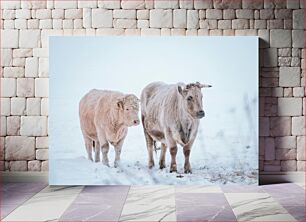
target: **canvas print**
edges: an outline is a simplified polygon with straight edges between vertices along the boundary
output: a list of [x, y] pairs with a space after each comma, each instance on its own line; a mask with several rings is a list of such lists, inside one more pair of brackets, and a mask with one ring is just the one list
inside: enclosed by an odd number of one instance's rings
[[50, 101], [49, 128], [50, 158], [49, 181], [50, 185], [190, 185], [233, 184], [258, 184], [258, 37], [252, 37], [50, 37]]

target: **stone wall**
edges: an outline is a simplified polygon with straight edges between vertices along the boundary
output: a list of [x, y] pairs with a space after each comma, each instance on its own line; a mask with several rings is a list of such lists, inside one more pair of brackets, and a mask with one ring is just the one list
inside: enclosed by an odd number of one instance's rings
[[1, 170], [18, 171], [41, 171], [48, 170], [48, 35], [76, 35], [80, 36], [123, 35], [155, 36], [178, 35], [190, 36], [199, 35], [222, 35], [226, 36], [241, 35], [257, 35], [261, 38], [260, 45], [260, 171], [288, 171], [305, 170], [305, 115], [306, 111], [305, 102], [305, 82], [304, 17], [304, 0], [163, 0], [135, 0], [75, 1], [71, 0], [59, 1], [25, 1], [11, 0], [1, 2], [1, 143], [0, 166]]

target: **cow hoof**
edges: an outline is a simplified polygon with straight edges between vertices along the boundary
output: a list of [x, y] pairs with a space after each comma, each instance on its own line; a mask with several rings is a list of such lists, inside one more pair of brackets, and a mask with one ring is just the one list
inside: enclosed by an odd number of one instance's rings
[[190, 169], [185, 169], [184, 172], [186, 174], [192, 174], [192, 170]]
[[152, 169], [154, 166], [154, 161], [150, 161], [148, 165], [149, 169]]
[[177, 168], [176, 165], [174, 165], [170, 167], [170, 173], [177, 172]]
[[100, 162], [100, 159], [95, 159], [96, 164], [98, 162]]
[[161, 170], [167, 167], [163, 164], [160, 164], [160, 168]]
[[119, 161], [115, 161], [114, 164], [115, 169], [116, 168], [120, 166], [120, 162]]
[[103, 166], [104, 165], [108, 167], [110, 167], [109, 163], [107, 162], [103, 162]]

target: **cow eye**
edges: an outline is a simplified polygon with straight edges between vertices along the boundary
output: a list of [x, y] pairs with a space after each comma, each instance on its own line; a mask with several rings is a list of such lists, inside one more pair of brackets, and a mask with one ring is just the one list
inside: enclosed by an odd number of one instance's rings
[[126, 110], [127, 111], [129, 111], [128, 107]]
[[186, 99], [189, 101], [191, 101], [193, 98], [194, 97], [190, 96]]

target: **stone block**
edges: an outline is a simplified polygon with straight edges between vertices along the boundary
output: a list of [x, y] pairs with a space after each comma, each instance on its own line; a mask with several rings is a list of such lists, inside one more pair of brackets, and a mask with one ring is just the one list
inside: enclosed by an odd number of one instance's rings
[[286, 87], [295, 87], [300, 86], [300, 75], [301, 71], [299, 67], [280, 67], [279, 78], [279, 86]]
[[296, 171], [297, 169], [297, 165], [296, 160], [284, 160], [282, 161], [281, 162], [281, 171]]
[[276, 149], [276, 159], [279, 160], [295, 160], [296, 158], [296, 149]]
[[271, 136], [287, 136], [291, 135], [291, 118], [289, 117], [271, 117], [270, 120], [270, 132]]
[[112, 27], [113, 19], [112, 12], [111, 10], [101, 9], [93, 9], [92, 12], [92, 27], [95, 28], [105, 28]]
[[12, 101], [8, 98], [0, 98], [0, 100], [1, 104], [0, 102], [1, 107], [0, 112], [1, 110], [1, 116], [10, 116], [10, 112], [11, 102], [9, 101]]
[[150, 10], [150, 27], [153, 28], [171, 28], [172, 26], [172, 10], [154, 9], [155, 10]]
[[306, 160], [305, 149], [305, 136], [298, 136], [297, 139], [297, 160], [300, 161], [304, 161]]
[[[0, 136], [2, 137], [8, 135], [7, 132], [7, 117], [5, 116], [1, 116], [0, 119]], [[0, 149], [0, 155], [1, 157], [1, 152], [3, 151], [1, 146]], [[1, 143], [0, 145], [2, 145]]]
[[145, 20], [149, 19], [149, 10], [137, 10], [137, 19], [141, 20]]
[[260, 9], [264, 8], [264, 1], [262, 0], [242, 0], [242, 8], [245, 9]]
[[[145, 1], [143, 0], [121, 0], [121, 5], [122, 9], [144, 9], [145, 7]], [[174, 0], [173, 2], [177, 1], [178, 0]]]
[[270, 129], [269, 118], [265, 117], [260, 117], [259, 126], [259, 136], [269, 136], [270, 132]]
[[223, 14], [222, 11], [223, 10], [215, 9], [207, 9], [206, 12], [206, 18], [209, 19], [222, 19]]
[[270, 31], [270, 43], [271, 47], [281, 48], [290, 47], [291, 47], [291, 31], [289, 30], [274, 29]]
[[44, 116], [48, 116], [48, 106], [49, 102], [48, 104], [48, 98], [42, 98], [41, 103], [41, 115]]
[[1, 78], [1, 97], [12, 97], [16, 96], [16, 79], [14, 78]]
[[33, 97], [34, 95], [34, 78], [18, 78], [17, 81], [17, 96], [20, 97]]
[[25, 77], [37, 77], [38, 75], [38, 58], [34, 57], [29, 57], [31, 58], [26, 58], [25, 69]]
[[300, 10], [294, 10], [293, 13], [293, 29], [299, 29], [304, 30], [305, 28], [304, 10], [302, 9], [298, 9]]
[[25, 98], [13, 97], [15, 98], [11, 98], [11, 115], [25, 115], [25, 106], [26, 106], [25, 102]]
[[214, 8], [219, 9], [237, 9], [241, 8], [241, 2], [240, 0], [236, 1], [238, 0], [216, 0], [212, 1], [214, 2]]
[[292, 46], [295, 48], [304, 48], [305, 44], [305, 34], [304, 30], [293, 30], [292, 33]]
[[7, 136], [5, 140], [5, 151], [6, 149], [5, 156], [5, 160], [31, 160], [35, 159], [35, 141], [34, 137], [16, 136]]
[[33, 161], [28, 161], [28, 171], [40, 171], [41, 169], [41, 162], [38, 160], [31, 160]]
[[296, 97], [304, 97], [305, 96], [305, 92], [304, 87], [297, 87], [293, 88], [293, 96]]
[[148, 28], [149, 26], [149, 20], [137, 20], [137, 28]]
[[186, 9], [177, 9], [173, 10], [173, 27], [176, 28], [186, 28], [187, 26], [187, 13]]
[[149, 28], [147, 29], [141, 29], [141, 36], [160, 36], [161, 34], [161, 30], [159, 29]]
[[7, 118], [7, 135], [10, 136], [15, 136], [20, 134], [20, 119], [22, 119], [18, 116], [10, 116], [8, 117]]
[[46, 136], [48, 132], [47, 127], [47, 117], [45, 116], [22, 116], [21, 119], [21, 125], [20, 134], [23, 136]]
[[48, 171], [49, 169], [49, 162], [47, 161], [42, 161], [41, 165], [42, 163], [41, 167], [41, 171]]
[[199, 27], [199, 15], [197, 10], [187, 10], [187, 28], [190, 29], [198, 29]]
[[68, 9], [77, 8], [78, 4], [78, 1], [76, 0], [70, 0], [68, 1], [54, 1], [54, 8], [64, 9]]
[[[159, 9], [174, 9], [179, 8], [179, 1], [177, 0], [157, 0], [159, 1], [154, 1], [154, 8]], [[129, 0], [125, 0], [127, 1]]]
[[29, 116], [33, 116], [40, 115], [41, 103], [41, 99], [39, 98], [28, 98], [26, 102], [26, 114]]
[[10, 161], [9, 164], [8, 168], [10, 172], [11, 171], [27, 171], [27, 161]]
[[300, 136], [305, 135], [305, 117], [303, 116], [300, 116], [296, 117], [292, 117], [292, 135], [295, 135]]
[[136, 11], [135, 9], [127, 10], [120, 9], [116, 9], [114, 10], [113, 11], [113, 18], [128, 19], [136, 19]]
[[31, 30], [20, 30], [20, 34], [19, 45], [21, 48], [36, 48], [40, 47], [40, 30], [33, 29]]
[[36, 152], [36, 159], [39, 160], [48, 160], [48, 149], [37, 149]]
[[236, 12], [236, 17], [239, 19], [254, 19], [254, 10], [248, 9], [237, 9]]
[[64, 14], [66, 19], [80, 19], [84, 16], [83, 15], [82, 9], [67, 9], [65, 10], [65, 14]]
[[274, 138], [268, 137], [269, 138], [265, 138], [265, 160], [274, 160], [275, 158], [275, 149]]
[[120, 1], [116, 0], [106, 0], [108, 1], [102, 0], [98, 0], [98, 6], [99, 8], [110, 9], [119, 9], [120, 7]]
[[249, 27], [249, 21], [246, 19], [235, 19], [233, 20], [232, 21], [232, 29], [248, 29]]
[[1, 30], [1, 48], [18, 48], [19, 44], [18, 45], [18, 40], [19, 34], [18, 30], [6, 29], [5, 30]]
[[25, 73], [25, 71], [23, 67], [4, 67], [3, 74], [4, 77], [23, 77]]
[[48, 77], [49, 69], [49, 59], [47, 58], [39, 58], [39, 64], [38, 73], [39, 77]]
[[136, 28], [136, 19], [114, 19], [113, 24], [114, 24], [114, 28], [126, 28], [130, 29], [132, 28]]
[[218, 23], [218, 29], [223, 29], [221, 30], [227, 29], [231, 29], [232, 25], [231, 20], [219, 20]]
[[48, 147], [48, 137], [36, 137], [36, 149], [47, 149]]
[[278, 98], [278, 115], [281, 116], [298, 116], [302, 115], [302, 98], [291, 98], [287, 97], [289, 98]]
[[1, 1], [1, 9], [20, 9], [21, 5], [21, 1]]
[[35, 81], [35, 97], [48, 97], [49, 91], [49, 79], [47, 78], [36, 78]]
[[275, 137], [275, 145], [277, 149], [295, 149], [296, 147], [296, 136], [284, 136], [282, 137]]

